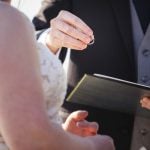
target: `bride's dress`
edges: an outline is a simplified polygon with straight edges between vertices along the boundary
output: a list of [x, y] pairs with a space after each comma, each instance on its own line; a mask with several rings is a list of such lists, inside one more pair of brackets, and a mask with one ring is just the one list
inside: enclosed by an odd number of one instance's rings
[[[60, 123], [62, 122], [60, 117], [59, 116], [59, 110], [63, 102], [66, 92], [66, 76], [63, 69], [62, 65], [60, 61], [53, 53], [49, 51], [50, 50], [42, 45], [43, 44], [38, 43], [38, 47], [39, 59], [41, 70], [42, 84], [45, 98], [45, 102], [47, 107], [47, 112], [50, 118], [50, 120], [55, 122]], [[0, 137], [0, 150], [8, 150], [7, 146], [6, 146], [4, 141], [2, 137]]]
[[52, 120], [56, 122], [61, 122], [61, 119], [58, 114], [60, 108], [62, 104], [65, 97], [67, 85], [66, 82], [66, 76], [63, 69], [62, 65], [59, 59], [51, 52], [47, 49], [41, 44], [40, 46], [39, 44], [39, 50], [40, 62], [41, 70], [42, 82], [45, 95], [45, 99], [47, 107], [47, 111], [50, 118]]

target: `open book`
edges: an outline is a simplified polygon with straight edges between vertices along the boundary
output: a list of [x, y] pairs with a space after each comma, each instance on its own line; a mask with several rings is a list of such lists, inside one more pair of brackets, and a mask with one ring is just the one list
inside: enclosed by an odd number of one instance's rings
[[88, 105], [102, 109], [110, 110], [114, 111], [127, 113], [135, 115], [136, 114], [148, 117], [150, 117], [150, 113], [145, 109], [141, 108], [140, 103], [140, 98], [145, 95], [150, 95], [150, 87], [123, 80], [122, 80], [115, 78], [98, 74], [90, 75], [85, 74], [84, 76], [77, 85], [68, 97], [66, 101], [69, 101], [86, 105]]

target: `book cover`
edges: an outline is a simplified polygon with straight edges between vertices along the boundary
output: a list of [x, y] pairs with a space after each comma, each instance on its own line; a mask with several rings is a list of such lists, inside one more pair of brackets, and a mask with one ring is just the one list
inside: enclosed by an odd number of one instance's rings
[[140, 100], [142, 96], [146, 95], [150, 95], [150, 87], [135, 83], [122, 80], [115, 78], [98, 74], [91, 75], [85, 74], [84, 76], [77, 85], [68, 97], [67, 100], [68, 101], [85, 105], [87, 105], [102, 109], [110, 110], [114, 111], [127, 113], [146, 117], [150, 117], [150, 114], [148, 110], [141, 108], [140, 104]]

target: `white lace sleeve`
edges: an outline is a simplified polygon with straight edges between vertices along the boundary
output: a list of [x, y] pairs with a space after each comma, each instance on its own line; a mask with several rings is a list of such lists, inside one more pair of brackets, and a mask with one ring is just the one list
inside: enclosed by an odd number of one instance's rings
[[40, 61], [41, 71], [42, 82], [45, 96], [45, 99], [47, 107], [47, 111], [49, 116], [51, 120], [58, 122], [61, 122], [61, 118], [59, 117], [58, 113], [63, 102], [65, 97], [66, 91], [66, 87], [67, 85], [66, 80], [66, 76], [62, 65], [60, 61], [53, 53], [49, 51], [49, 49], [45, 47], [41, 44], [38, 44], [38, 48]]

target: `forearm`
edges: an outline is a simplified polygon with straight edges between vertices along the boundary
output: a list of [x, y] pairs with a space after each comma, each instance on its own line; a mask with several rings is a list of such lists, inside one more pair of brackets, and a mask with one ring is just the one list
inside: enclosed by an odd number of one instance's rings
[[82, 138], [71, 134], [64, 131], [60, 126], [55, 124], [50, 121], [46, 112], [43, 90], [41, 83], [40, 68], [38, 58], [36, 43], [33, 27], [29, 21], [20, 13], [15, 9], [3, 3], [0, 3], [0, 17], [2, 21], [0, 25], [0, 71], [1, 69], [0, 78], [0, 131], [6, 143], [10, 150], [60, 150], [96, 150], [100, 149], [107, 150], [113, 150], [113, 145], [111, 141], [102, 136], [94, 136], [91, 138]]
[[[23, 145], [24, 141], [24, 137], [28, 139], [30, 136], [29, 132], [31, 131], [30, 128], [34, 119], [38, 120], [37, 115], [42, 111], [44, 106], [43, 101], [40, 100], [43, 98], [40, 82], [40, 79], [38, 62], [35, 43], [35, 39], [33, 35], [33, 28], [27, 19], [21, 14], [18, 11], [3, 3], [0, 3], [0, 18], [3, 20], [0, 25], [0, 68], [2, 71], [0, 75], [0, 123], [0, 130], [5, 140], [9, 147], [19, 149], [20, 145]], [[38, 108], [40, 108], [38, 114], [35, 114]], [[18, 145], [18, 148], [15, 146]]]
[[28, 149], [36, 150], [40, 149], [45, 150], [57, 150], [61, 149], [64, 150], [68, 149], [74, 150], [78, 149], [83, 150], [87, 150], [87, 144], [84, 144], [84, 140], [63, 131], [61, 127], [54, 124], [50, 121], [46, 113], [45, 108], [39, 69], [35, 39], [33, 36], [33, 31], [32, 27], [27, 20], [14, 9], [5, 5], [0, 5], [0, 16], [3, 21], [0, 26], [0, 70], [2, 70], [0, 77], [0, 130], [2, 135], [8, 146], [10, 150], [30, 150]]
[[11, 2], [11, 0], [0, 0], [1, 1], [6, 2], [10, 4]]

